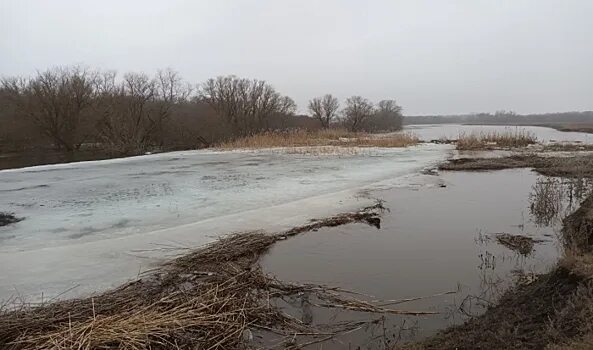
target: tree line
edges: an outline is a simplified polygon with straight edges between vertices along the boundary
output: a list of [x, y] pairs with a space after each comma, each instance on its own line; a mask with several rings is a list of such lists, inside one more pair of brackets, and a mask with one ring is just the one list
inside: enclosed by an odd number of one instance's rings
[[310, 129], [342, 127], [354, 132], [362, 131], [373, 132], [399, 130], [402, 124], [402, 108], [393, 100], [385, 100], [375, 104], [360, 96], [353, 96], [345, 100], [343, 108], [337, 98], [329, 94], [309, 100], [307, 108], [310, 115], [297, 115], [297, 106], [293, 99], [280, 93], [267, 81], [220, 75], [195, 86], [187, 82], [176, 72], [170, 69], [159, 70], [152, 76], [142, 73], [127, 73], [120, 75], [113, 71], [98, 71], [75, 66], [54, 68], [39, 72], [31, 77], [5, 77], [0, 80], [0, 121], [3, 126], [0, 130], [0, 150], [51, 147], [69, 152], [87, 148], [94, 148], [120, 154], [139, 154], [154, 149], [176, 149], [206, 147], [213, 143], [265, 131], [299, 128]]
[[593, 111], [582, 111], [564, 112], [531, 114], [518, 114], [512, 111], [500, 110], [493, 113], [479, 113], [459, 115], [411, 116], [405, 119], [407, 124], [430, 124], [453, 123], [486, 124], [511, 125], [531, 125], [546, 124], [569, 123], [593, 123]]

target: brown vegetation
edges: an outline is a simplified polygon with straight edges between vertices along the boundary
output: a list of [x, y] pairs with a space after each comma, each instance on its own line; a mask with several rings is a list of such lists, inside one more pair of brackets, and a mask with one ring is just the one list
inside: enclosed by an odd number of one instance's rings
[[545, 126], [553, 128], [560, 131], [569, 132], [574, 132], [593, 133], [593, 121], [578, 123], [577, 122], [571, 123], [550, 124], [546, 124]]
[[266, 132], [240, 138], [228, 142], [224, 142], [215, 146], [225, 149], [229, 149], [250, 148], [250, 149], [280, 147], [326, 146], [349, 147], [405, 147], [417, 144], [419, 140], [416, 136], [410, 133], [396, 133], [381, 135], [375, 135], [364, 133], [357, 133], [351, 132], [341, 129], [322, 129], [324, 130], [312, 131], [297, 130], [282, 132]]
[[465, 134], [464, 133], [460, 134], [456, 143], [457, 150], [477, 150], [501, 148], [515, 148], [528, 146], [537, 142], [535, 135], [523, 130], [516, 129], [514, 130], [507, 130], [503, 132], [485, 132]]
[[376, 109], [370, 101], [360, 97], [349, 98], [343, 114], [339, 114], [339, 101], [330, 94], [311, 100], [308, 106], [312, 116], [295, 115], [297, 107], [291, 98], [281, 94], [270, 84], [261, 80], [253, 80], [231, 76], [222, 76], [205, 81], [195, 89], [176, 72], [170, 69], [162, 70], [151, 76], [141, 73], [127, 73], [120, 76], [110, 71], [97, 71], [77, 66], [45, 70], [31, 77], [8, 77], [0, 79], [0, 121], [3, 127], [0, 131], [0, 151], [11, 152], [35, 149], [42, 151], [52, 148], [66, 152], [93, 151], [116, 156], [135, 155], [150, 151], [201, 148], [214, 144], [259, 133], [284, 132], [288, 130], [315, 130], [332, 126], [347, 127], [354, 131], [393, 131], [401, 128], [401, 108], [392, 100], [379, 102]]
[[438, 166], [440, 170], [459, 171], [476, 171], [495, 170], [528, 167], [543, 175], [551, 176], [574, 177], [593, 177], [593, 155], [587, 154], [583, 155], [565, 156], [548, 156], [544, 157], [533, 154], [520, 154], [507, 157], [487, 158], [466, 158], [452, 159]]
[[539, 241], [527, 236], [521, 235], [514, 235], [506, 233], [501, 233], [494, 235], [498, 243], [506, 247], [523, 255], [529, 255], [533, 251], [534, 243], [540, 242]]

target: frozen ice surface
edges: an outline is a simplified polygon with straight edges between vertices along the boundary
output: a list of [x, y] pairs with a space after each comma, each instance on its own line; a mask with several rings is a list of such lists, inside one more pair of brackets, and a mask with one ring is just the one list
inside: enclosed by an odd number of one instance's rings
[[0, 228], [0, 300], [19, 294], [33, 301], [58, 295], [62, 298], [80, 296], [103, 290], [131, 279], [173, 253], [168, 247], [195, 247], [211, 241], [220, 235], [232, 232], [259, 229], [274, 231], [304, 223], [309, 219], [323, 217], [366, 205], [370, 199], [358, 196], [361, 190], [402, 184], [411, 179], [413, 174], [444, 159], [451, 147], [442, 145], [424, 144], [404, 149], [360, 149], [357, 154], [329, 155], [294, 154], [276, 149], [249, 151], [185, 151], [109, 160], [52, 165], [0, 171], [0, 210], [12, 212], [26, 219], [18, 224]]

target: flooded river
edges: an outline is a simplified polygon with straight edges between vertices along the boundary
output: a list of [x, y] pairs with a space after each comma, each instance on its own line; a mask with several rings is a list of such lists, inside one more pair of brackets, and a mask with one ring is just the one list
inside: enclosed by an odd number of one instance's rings
[[[554, 264], [560, 251], [555, 238], [558, 231], [558, 224], [543, 225], [530, 214], [530, 194], [538, 176], [529, 170], [519, 169], [482, 173], [446, 172], [440, 176], [446, 186], [400, 188], [382, 191], [372, 194], [384, 200], [390, 212], [385, 214], [380, 229], [358, 224], [334, 228], [328, 228], [298, 236], [277, 244], [262, 261], [265, 270], [283, 280], [306, 283], [311, 282], [331, 285], [368, 294], [378, 299], [399, 299], [425, 296], [451, 291], [456, 293], [393, 306], [399, 309], [421, 311], [438, 311], [438, 315], [423, 316], [389, 317], [387, 323], [389, 331], [388, 338], [395, 336], [405, 340], [422, 338], [450, 325], [462, 321], [467, 315], [479, 313], [488, 302], [493, 300], [519, 275], [545, 272]], [[367, 319], [373, 316], [314, 308], [302, 309], [303, 300], [293, 300], [293, 313], [316, 324], [349, 319]], [[383, 341], [382, 324], [341, 338], [333, 344], [337, 349], [346, 347], [379, 348]], [[494, 238], [495, 233], [524, 234], [543, 242], [536, 244], [532, 255], [524, 256], [499, 245]], [[398, 333], [402, 325], [409, 330]]]

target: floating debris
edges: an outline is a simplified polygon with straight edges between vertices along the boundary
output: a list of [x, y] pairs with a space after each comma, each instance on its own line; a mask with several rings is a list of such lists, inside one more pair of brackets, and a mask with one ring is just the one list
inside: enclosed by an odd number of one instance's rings
[[521, 235], [514, 235], [506, 233], [497, 233], [495, 237], [498, 243], [514, 251], [518, 252], [523, 255], [526, 256], [532, 253], [535, 243], [540, 243], [544, 240], [537, 240], [527, 236]]

